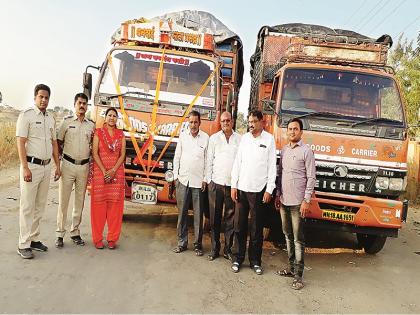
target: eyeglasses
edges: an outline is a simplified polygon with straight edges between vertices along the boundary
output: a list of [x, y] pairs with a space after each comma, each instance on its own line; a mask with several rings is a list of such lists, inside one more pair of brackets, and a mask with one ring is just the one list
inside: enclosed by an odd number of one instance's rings
[[224, 119], [226, 120], [221, 120], [222, 123], [227, 123], [231, 122], [231, 119]]

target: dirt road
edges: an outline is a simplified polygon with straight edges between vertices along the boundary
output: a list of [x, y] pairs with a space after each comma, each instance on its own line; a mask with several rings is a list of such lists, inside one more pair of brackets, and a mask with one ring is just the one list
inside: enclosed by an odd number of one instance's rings
[[[16, 169], [0, 171], [0, 313], [216, 313], [420, 313], [420, 209], [410, 208], [409, 218], [398, 239], [389, 239], [383, 250], [375, 256], [369, 256], [356, 249], [356, 238], [348, 234], [311, 232], [307, 237], [309, 247], [306, 257], [306, 287], [298, 293], [289, 288], [289, 280], [274, 275], [274, 271], [283, 266], [287, 261], [285, 252], [271, 247], [269, 243], [265, 244], [263, 255], [264, 275], [258, 276], [245, 266], [237, 275], [229, 270], [230, 264], [223, 258], [208, 262], [206, 256], [196, 257], [191, 250], [180, 254], [171, 253], [171, 249], [176, 243], [175, 219], [169, 216], [148, 218], [132, 216], [125, 217], [120, 245], [117, 250], [95, 250], [90, 239], [89, 211], [85, 210], [82, 226], [82, 237], [90, 241], [83, 247], [74, 246], [66, 236], [64, 249], [54, 248], [56, 214], [58, 195], [58, 184], [52, 183], [48, 198], [48, 205], [41, 227], [41, 239], [50, 247], [47, 253], [36, 252], [36, 259], [23, 261], [17, 254], [19, 193]], [[209, 250], [209, 236], [205, 235], [205, 250]], [[87, 202], [85, 209], [90, 209]]]

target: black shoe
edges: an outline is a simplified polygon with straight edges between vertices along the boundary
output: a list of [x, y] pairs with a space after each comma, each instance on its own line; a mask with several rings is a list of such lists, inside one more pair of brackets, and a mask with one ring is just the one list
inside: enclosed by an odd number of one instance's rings
[[219, 254], [217, 253], [211, 252], [208, 256], [208, 260], [211, 261], [212, 261], [218, 258], [219, 256]]
[[18, 247], [17, 253], [24, 259], [32, 259], [34, 256], [32, 252], [31, 248], [19, 249]]
[[76, 245], [83, 246], [85, 245], [85, 241], [79, 236], [81, 235], [76, 235], [78, 236], [72, 236], [71, 238]]
[[31, 249], [44, 252], [48, 251], [48, 247], [43, 244], [42, 242], [38, 241], [34, 242], [33, 240], [30, 245]]
[[58, 248], [62, 248], [64, 244], [63, 241], [63, 237], [58, 237], [55, 242], [55, 247]]

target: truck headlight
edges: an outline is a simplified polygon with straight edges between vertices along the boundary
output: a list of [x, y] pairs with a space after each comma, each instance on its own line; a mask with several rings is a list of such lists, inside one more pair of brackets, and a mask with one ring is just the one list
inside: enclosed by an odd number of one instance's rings
[[165, 180], [169, 183], [173, 181], [174, 179], [174, 173], [170, 170], [169, 170], [165, 172]]
[[403, 183], [403, 178], [390, 178], [389, 183], [389, 189], [392, 190], [397, 190], [399, 191], [404, 190]]
[[389, 178], [387, 177], [377, 177], [375, 185], [376, 188], [381, 189], [388, 189], [389, 185]]

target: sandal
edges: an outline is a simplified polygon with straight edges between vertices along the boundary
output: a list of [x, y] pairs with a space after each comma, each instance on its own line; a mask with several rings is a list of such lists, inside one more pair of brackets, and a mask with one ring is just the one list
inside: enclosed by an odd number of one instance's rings
[[187, 250], [187, 247], [178, 246], [174, 248], [171, 250], [175, 253], [180, 253]]
[[275, 272], [276, 275], [284, 277], [294, 277], [295, 275], [291, 270], [287, 269], [282, 269], [284, 270], [279, 270]]
[[294, 290], [299, 290], [303, 288], [304, 286], [304, 282], [303, 284], [302, 278], [295, 278], [293, 281], [292, 285], [291, 285]]
[[95, 243], [95, 248], [98, 249], [104, 249], [104, 245], [102, 240]]
[[195, 252], [196, 256], [203, 256], [203, 252], [202, 249], [198, 248], [195, 248]]
[[238, 273], [240, 268], [240, 264], [238, 262], [234, 262], [231, 266], [231, 270], [235, 273]]
[[115, 241], [108, 241], [108, 248], [111, 249], [111, 250], [116, 248], [116, 244]]

